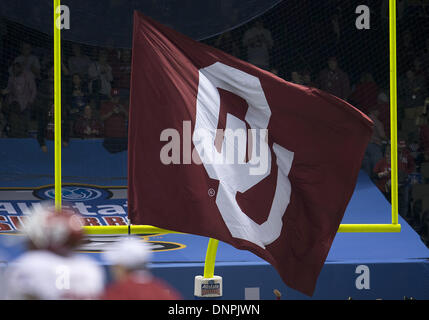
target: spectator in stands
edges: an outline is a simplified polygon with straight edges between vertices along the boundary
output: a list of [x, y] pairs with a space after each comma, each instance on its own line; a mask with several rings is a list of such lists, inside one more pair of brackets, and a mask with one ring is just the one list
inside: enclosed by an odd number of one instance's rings
[[[54, 60], [52, 52], [42, 56], [41, 69], [41, 79], [45, 79], [49, 77], [49, 73], [54, 64]], [[61, 60], [62, 66], [61, 64], [62, 78], [62, 82], [66, 82], [69, 80], [68, 78], [70, 74], [69, 68], [66, 66], [64, 57], [63, 56]]]
[[6, 135], [6, 118], [3, 112], [3, 106], [4, 102], [1, 96], [0, 98], [0, 138], [5, 137]]
[[316, 87], [316, 85], [312, 80], [312, 78], [311, 73], [309, 69], [304, 69], [302, 72], [302, 79], [303, 85], [311, 87]]
[[119, 89], [121, 96], [129, 95], [131, 75], [131, 50], [127, 49], [122, 49], [121, 52], [120, 61], [117, 65], [117, 68], [113, 69], [114, 75], [114, 80], [115, 88]]
[[429, 161], [429, 127], [428, 123], [427, 114], [426, 117], [422, 116], [418, 119], [417, 124], [419, 127], [419, 138], [421, 147], [421, 151], [423, 155], [425, 161]]
[[383, 145], [387, 139], [385, 134], [383, 125], [379, 119], [379, 111], [377, 106], [373, 106], [370, 110], [368, 115], [374, 123], [374, 127], [372, 136], [366, 150], [362, 164], [363, 170], [371, 177], [374, 168], [383, 156]]
[[298, 71], [292, 71], [290, 74], [290, 78], [291, 78], [290, 82], [297, 84], [301, 84], [302, 86], [303, 82], [301, 75]]
[[88, 71], [88, 75], [90, 80], [90, 91], [97, 102], [97, 108], [101, 100], [109, 100], [110, 96], [111, 88], [111, 84], [113, 80], [112, 69], [107, 60], [107, 52], [102, 49], [99, 53], [98, 61], [93, 62], [90, 66]]
[[[35, 104], [37, 124], [37, 139], [42, 151], [46, 153], [48, 151], [45, 139], [54, 140], [54, 68], [51, 67], [47, 78], [41, 82], [37, 98]], [[68, 104], [64, 103], [62, 105], [62, 143], [64, 147], [68, 147], [70, 129]]]
[[85, 106], [83, 114], [75, 123], [75, 134], [79, 137], [83, 139], [90, 138], [97, 138], [102, 136], [102, 126], [99, 120], [94, 116], [93, 117], [93, 112], [92, 108], [90, 104]]
[[7, 88], [2, 90], [2, 94], [8, 96], [7, 101], [7, 106], [5, 111], [7, 116], [7, 120], [10, 127], [9, 137], [26, 137], [28, 134], [28, 130], [31, 114], [31, 106], [35, 99], [37, 92], [34, 76], [31, 72], [24, 69], [20, 62], [14, 62], [12, 68], [12, 73], [9, 77]]
[[404, 218], [408, 216], [409, 208], [409, 202], [411, 190], [411, 185], [409, 181], [409, 175], [415, 171], [415, 162], [407, 145], [405, 140], [402, 136], [398, 136], [398, 180], [399, 188], [398, 192], [399, 212]]
[[256, 21], [253, 27], [246, 31], [243, 37], [243, 46], [247, 51], [247, 61], [248, 61], [256, 66], [266, 70], [268, 70], [270, 65], [270, 51], [273, 46], [273, 41], [271, 33], [268, 29], [264, 28], [262, 21]]
[[[47, 113], [41, 113], [38, 119], [38, 124], [37, 139], [42, 151], [46, 153], [48, 150], [46, 144], [45, 138], [49, 140], [54, 140], [54, 104], [51, 104], [49, 109]], [[61, 111], [62, 115], [61, 125], [62, 129], [62, 143], [63, 147], [67, 147], [69, 144], [70, 131], [69, 112], [68, 108], [63, 107]]]
[[[122, 51], [124, 50], [117, 48], [114, 47], [114, 42], [113, 38], [109, 38], [106, 42], [106, 46], [105, 50], [107, 55], [107, 62], [112, 69], [113, 78], [115, 79], [115, 70], [119, 70], [119, 69], [121, 65]], [[130, 60], [130, 64], [131, 66], [131, 62]]]
[[387, 136], [391, 135], [390, 134], [390, 110], [389, 99], [387, 95], [382, 91], [378, 94], [377, 99], [377, 109], [379, 110], [379, 114], [378, 118], [383, 124], [384, 131]]
[[3, 48], [3, 39], [7, 34], [7, 25], [4, 20], [3, 17], [0, 17], [0, 58], [2, 58]]
[[406, 175], [413, 173], [415, 169], [415, 163], [410, 151], [404, 138], [400, 133], [398, 136], [398, 170], [403, 171]]
[[350, 102], [356, 107], [366, 114], [368, 114], [368, 111], [373, 107], [377, 105], [377, 99], [379, 90], [377, 85], [374, 80], [372, 75], [368, 71], [361, 74], [360, 82], [356, 86], [355, 90], [351, 94], [349, 98]]
[[349, 78], [347, 74], [341, 70], [338, 66], [337, 58], [334, 55], [327, 60], [328, 68], [323, 69], [320, 73], [318, 82], [320, 89], [332, 94], [344, 100], [348, 98], [350, 94], [350, 87]]
[[[25, 71], [27, 71], [32, 72], [35, 78], [38, 78], [40, 75], [40, 63], [39, 58], [32, 54], [32, 47], [29, 43], [23, 42], [21, 46], [21, 55], [17, 57], [14, 61], [14, 63], [19, 63]], [[12, 70], [9, 71], [12, 72]]]
[[373, 171], [376, 183], [376, 185], [379, 189], [386, 197], [386, 198], [390, 199], [391, 173], [391, 159], [390, 144], [385, 149], [385, 154], [384, 158], [380, 159], [374, 167]]
[[416, 77], [421, 77], [426, 83], [426, 72], [423, 65], [422, 60], [420, 57], [416, 57], [413, 62], [413, 70]]
[[129, 237], [121, 240], [110, 247], [110, 249], [103, 254], [105, 260], [111, 263], [114, 282], [109, 286], [101, 297], [104, 300], [177, 300], [181, 299], [180, 294], [173, 288], [169, 285], [153, 276], [147, 268], [147, 265], [150, 260], [151, 254], [151, 248], [141, 240], [136, 238]]
[[72, 128], [73, 124], [77, 119], [83, 112], [84, 107], [89, 103], [89, 92], [79, 73], [75, 73], [72, 77], [71, 89], [70, 96], [70, 119], [72, 122]]
[[[7, 26], [3, 18], [1, 16], [0, 19], [0, 70], [4, 70], [5, 67], [6, 69], [6, 56], [4, 48], [5, 48], [5, 42], [7, 34]], [[8, 79], [4, 77], [7, 76], [7, 72], [1, 72], [0, 77], [0, 87], [4, 87], [4, 82]]]
[[417, 159], [420, 153], [420, 147], [419, 143], [418, 132], [416, 131], [414, 131], [410, 133], [409, 132], [408, 137], [406, 144], [407, 144], [412, 157], [415, 161], [417, 166], [416, 158]]
[[238, 44], [230, 31], [226, 31], [228, 32], [223, 33], [217, 38], [215, 42], [215, 46], [219, 49], [227, 53], [236, 57], [239, 57], [240, 53], [240, 48]]
[[41, 77], [42, 79], [46, 79], [47, 78], [50, 71], [50, 70], [54, 64], [52, 52], [47, 54], [41, 56]]
[[426, 211], [422, 213], [420, 224], [420, 230], [419, 234], [421, 237], [421, 239], [425, 245], [429, 248], [429, 210], [426, 210]]
[[109, 152], [114, 153], [124, 151], [127, 149], [127, 135], [128, 131], [127, 129], [128, 111], [125, 105], [121, 103], [118, 89], [113, 89], [111, 95], [112, 97], [110, 101], [104, 102], [102, 103], [100, 113], [101, 119], [104, 124], [104, 140], [103, 145]]
[[270, 72], [275, 75], [279, 77], [280, 77], [280, 73], [278, 68], [276, 67], [271, 67], [271, 68]]
[[428, 94], [425, 84], [425, 80], [422, 75], [418, 76], [415, 73], [411, 68], [406, 73], [406, 77], [400, 80], [399, 93], [400, 105], [401, 109], [417, 107], [424, 105], [424, 101]]
[[72, 45], [73, 56], [69, 58], [68, 63], [69, 71], [71, 75], [77, 74], [83, 79], [87, 79], [88, 75], [88, 70], [91, 62], [88, 56], [82, 54], [82, 50], [80, 45], [76, 44]]
[[28, 250], [17, 258], [6, 270], [6, 298], [13, 300], [50, 300], [95, 299], [104, 291], [104, 269], [91, 258], [78, 254], [74, 251], [82, 241], [84, 234], [80, 217], [71, 211], [53, 209], [42, 205], [31, 212], [28, 216], [23, 230]]
[[52, 113], [54, 102], [54, 70], [51, 65], [48, 72], [48, 77], [42, 81], [39, 87], [38, 94], [35, 102], [36, 116], [38, 126], [37, 139], [42, 150], [45, 154], [48, 151], [45, 140], [47, 128], [49, 121], [50, 116], [47, 114]]
[[[398, 177], [400, 205], [399, 211], [403, 216], [407, 216], [408, 212], [408, 208], [410, 191], [410, 187], [408, 183], [408, 175], [414, 171], [415, 167], [414, 161], [410, 154], [409, 150], [407, 149], [405, 141], [399, 138], [398, 147]], [[391, 160], [390, 145], [387, 145], [385, 151], [385, 157], [378, 161], [373, 170], [375, 177], [377, 186], [388, 198], [390, 194], [391, 182], [390, 178], [391, 176]]]
[[428, 37], [425, 41], [425, 46], [421, 52], [419, 57], [422, 63], [422, 67], [425, 71], [426, 70], [429, 68], [429, 39]]

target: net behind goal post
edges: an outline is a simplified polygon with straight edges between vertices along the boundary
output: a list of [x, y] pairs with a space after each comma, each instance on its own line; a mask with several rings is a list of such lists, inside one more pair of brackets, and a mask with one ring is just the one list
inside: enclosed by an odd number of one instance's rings
[[[396, 22], [400, 20], [396, 12], [396, 1], [392, 0], [380, 2], [367, 1], [370, 12], [370, 28], [359, 30], [357, 26], [358, 17], [366, 12], [356, 1], [308, 1], [270, 1], [268, 5], [257, 7], [258, 1], [247, 1], [247, 16], [240, 11], [240, 1], [230, 1], [231, 4], [222, 4], [220, 9], [214, 4], [208, 9], [193, 5], [192, 1], [184, 1], [178, 14], [170, 4], [175, 1], [156, 1], [161, 16], [152, 15], [157, 20], [189, 35], [195, 39], [223, 50], [233, 55], [263, 67], [289, 81], [314, 86], [319, 86], [319, 73], [327, 64], [329, 57], [335, 56], [339, 67], [347, 73], [350, 83], [348, 95], [350, 101], [359, 108], [364, 109], [369, 107], [358, 103], [367, 101], [376, 102], [379, 91], [390, 97], [390, 108], [385, 120], [390, 140], [392, 173], [391, 194], [391, 224], [342, 224], [337, 232], [400, 232], [401, 227], [398, 221], [398, 166], [397, 97]], [[61, 207], [61, 187], [64, 183], [77, 182], [74, 174], [61, 164], [68, 159], [62, 159], [62, 140], [65, 130], [69, 133], [69, 138], [75, 138], [74, 126], [70, 125], [65, 126], [61, 116], [70, 100], [68, 86], [74, 75], [65, 72], [74, 53], [74, 46], [79, 45], [83, 53], [92, 61], [97, 60], [100, 52], [107, 52], [113, 69], [126, 70], [130, 65], [130, 49], [131, 29], [127, 26], [113, 30], [108, 25], [120, 23], [120, 1], [113, 1], [105, 7], [110, 20], [87, 31], [89, 35], [105, 27], [110, 33], [106, 38], [90, 41], [90, 37], [83, 34], [79, 37], [59, 27], [64, 18], [64, 8], [70, 8], [70, 15], [79, 14], [86, 15], [87, 20], [96, 19], [94, 12], [75, 11], [71, 1], [54, 0], [51, 4], [53, 15], [53, 38], [46, 29], [25, 25], [14, 19], [7, 20], [8, 30], [16, 39], [11, 41], [9, 49], [4, 50], [1, 63], [6, 67], [18, 55], [23, 36], [33, 47], [42, 47], [49, 57], [53, 53], [55, 88], [54, 92], [55, 202], [57, 207]], [[151, 226], [89, 226], [85, 228], [88, 234], [114, 234], [172, 232]], [[249, 31], [259, 21], [271, 36], [268, 53], [251, 51], [248, 41]], [[210, 239], [206, 258], [205, 277], [210, 278], [213, 274], [218, 240]], [[122, 76], [114, 74], [111, 85], [126, 90]], [[99, 180], [92, 180], [90, 173], [82, 170], [82, 182], [98, 184]], [[115, 185], [115, 180], [126, 181], [126, 177], [112, 177], [100, 184]], [[83, 28], [85, 21], [72, 19], [71, 30], [78, 24]], [[207, 17], [212, 12], [224, 12], [221, 18]], [[363, 96], [356, 96], [358, 87], [367, 88]], [[98, 158], [89, 151], [86, 155], [89, 162]], [[374, 94], [369, 83], [376, 83], [378, 91]], [[41, 64], [42, 79], [49, 73]], [[206, 10], [200, 19], [194, 19], [194, 15]], [[402, 19], [398, 27], [408, 27]], [[130, 1], [130, 7], [137, 5], [136, 1]], [[126, 172], [126, 162], [120, 170]], [[131, 10], [127, 19], [132, 20]], [[101, 168], [107, 164], [98, 162]], [[117, 18], [113, 8], [117, 8]], [[398, 66], [403, 67], [401, 59]], [[252, 7], [255, 13], [250, 14]], [[61, 4], [67, 5], [61, 9]], [[110, 168], [104, 168], [107, 173]]]
[[[328, 21], [332, 24], [331, 34], [319, 44], [322, 51], [318, 58], [313, 56], [315, 52], [306, 48], [305, 39], [301, 33], [297, 31], [292, 47], [285, 38], [282, 47], [275, 49], [266, 67], [271, 67], [271, 71], [280, 75], [291, 81], [298, 81], [295, 72], [300, 76], [302, 82], [306, 76], [306, 81], [311, 81], [311, 71], [315, 63], [320, 64], [329, 55], [336, 55], [341, 54], [341, 45], [334, 36], [339, 37], [339, 23], [340, 17], [334, 14]], [[344, 224], [340, 226], [339, 232], [400, 232], [398, 221], [398, 182], [397, 147], [397, 115], [396, 50], [396, 2], [392, 0], [389, 3], [389, 18], [390, 98], [391, 150], [392, 176], [392, 224]], [[54, 33], [55, 89], [55, 193], [55, 202], [57, 207], [61, 207], [61, 79], [61, 29], [56, 27]], [[237, 56], [243, 55], [243, 48], [233, 39], [243, 31], [231, 30], [216, 37], [204, 40], [209, 44], [217, 46]], [[172, 232], [149, 226], [132, 226], [114, 227], [86, 227], [87, 233], [106, 233], [110, 234], [123, 233]], [[206, 259], [204, 278], [214, 278], [214, 266], [218, 241], [210, 238]], [[61, 12], [59, 8], [60, 0], [54, 0], [55, 13], [54, 18], [57, 22]], [[265, 16], [257, 18], [262, 22], [266, 19], [268, 21], [280, 17], [271, 17], [277, 13], [273, 10]], [[381, 70], [377, 70], [373, 77], [380, 77], [385, 86], [386, 77]], [[289, 24], [280, 26], [284, 29], [283, 37], [287, 37]], [[327, 22], [325, 17], [315, 23], [310, 23], [311, 26]], [[308, 22], [298, 21], [299, 17], [295, 17], [297, 24], [294, 26], [298, 29], [300, 24]], [[290, 65], [298, 60], [301, 68], [295, 65], [295, 69]], [[286, 70], [295, 70], [290, 72], [290, 80]], [[270, 23], [273, 28], [279, 27], [274, 23]], [[288, 50], [295, 51], [287, 54]], [[371, 66], [376, 62], [370, 61]], [[355, 72], [359, 72], [359, 68], [356, 68]], [[303, 38], [298, 39], [299, 35]], [[323, 43], [326, 39], [330, 40]]]

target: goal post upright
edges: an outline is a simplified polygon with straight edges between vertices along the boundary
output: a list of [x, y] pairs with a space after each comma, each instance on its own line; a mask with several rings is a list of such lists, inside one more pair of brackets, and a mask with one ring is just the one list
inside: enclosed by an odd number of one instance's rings
[[[337, 232], [349, 233], [358, 232], [362, 233], [381, 232], [400, 232], [401, 226], [398, 222], [398, 161], [397, 138], [397, 72], [396, 49], [396, 0], [389, 0], [389, 21], [390, 91], [390, 106], [391, 142], [390, 146], [391, 150], [391, 193], [392, 197], [391, 210], [391, 224], [341, 224]], [[61, 201], [62, 195], [61, 188], [62, 184], [61, 151], [62, 145], [61, 138], [61, 55], [60, 0], [54, 0], [54, 72], [55, 82], [54, 115], [55, 137], [54, 135], [55, 155], [55, 206], [57, 209], [61, 208]], [[84, 227], [87, 234], [126, 234], [130, 231], [135, 234], [156, 232], [163, 233], [175, 233], [175, 231], [166, 230], [151, 226], [144, 226], [132, 225], [129, 230], [128, 226], [100, 226], [94, 227], [90, 226]], [[208, 244], [205, 262], [204, 276], [205, 278], [213, 276], [218, 245], [219, 240], [210, 239]]]
[[61, 67], [61, 27], [60, 18], [61, 12], [60, 5], [60, 0], [54, 0], [54, 19], [53, 23], [54, 33], [54, 155], [55, 187], [55, 207], [57, 210], [61, 209], [62, 203], [62, 167], [61, 150], [62, 146], [61, 137]]
[[398, 156], [397, 127], [397, 74], [396, 33], [396, 0], [389, 0], [389, 32], [390, 72], [390, 117], [391, 137], [390, 141], [391, 155], [391, 194], [392, 224], [397, 226], [398, 222]]

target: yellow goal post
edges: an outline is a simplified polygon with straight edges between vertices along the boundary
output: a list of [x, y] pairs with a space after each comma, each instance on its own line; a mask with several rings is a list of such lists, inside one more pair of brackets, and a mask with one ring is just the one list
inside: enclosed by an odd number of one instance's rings
[[[389, 27], [390, 83], [390, 97], [391, 149], [391, 224], [341, 224], [338, 231], [344, 233], [371, 233], [375, 232], [384, 233], [401, 231], [401, 226], [398, 222], [398, 168], [397, 135], [397, 82], [396, 39], [396, 0], [389, 0]], [[61, 17], [60, 0], [54, 0], [54, 73], [55, 81], [54, 118], [55, 133], [54, 137], [55, 177], [55, 204], [56, 208], [61, 208], [62, 195], [61, 188], [62, 184], [61, 177], [61, 30], [60, 21]], [[179, 232], [157, 228], [158, 227], [143, 225], [131, 225], [129, 226], [88, 226], [84, 227], [87, 234], [133, 234], [156, 233], [179, 233]], [[204, 271], [204, 278], [213, 278], [215, 262], [218, 244], [218, 240], [214, 239], [209, 239], [206, 255]]]

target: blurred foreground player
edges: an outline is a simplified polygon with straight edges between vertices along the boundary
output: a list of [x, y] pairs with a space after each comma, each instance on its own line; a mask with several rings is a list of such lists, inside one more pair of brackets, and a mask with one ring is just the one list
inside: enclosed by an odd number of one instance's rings
[[73, 252], [82, 239], [83, 233], [80, 217], [72, 212], [64, 210], [58, 211], [52, 208], [41, 207], [35, 210], [28, 218], [23, 229], [28, 241], [28, 251], [15, 260], [6, 272], [7, 298], [15, 300], [29, 299], [48, 300], [79, 299], [93, 299], [99, 296], [104, 288], [104, 270], [90, 258]]
[[176, 300], [181, 299], [180, 294], [174, 289], [165, 283], [155, 277], [147, 270], [146, 265], [150, 261], [151, 251], [147, 244], [136, 238], [128, 237], [114, 244], [110, 249], [103, 254], [106, 261], [112, 264], [112, 271], [114, 279], [112, 285], [108, 286], [101, 299], [108, 300]]

